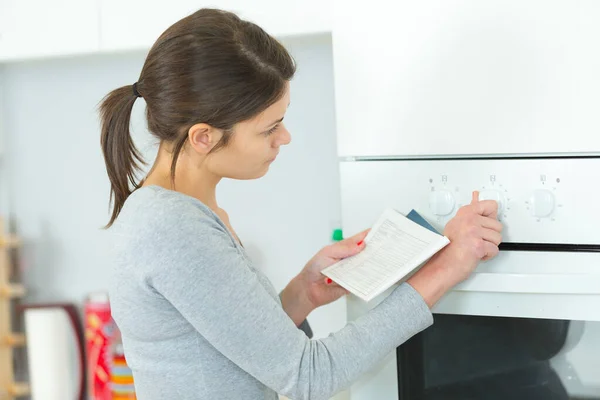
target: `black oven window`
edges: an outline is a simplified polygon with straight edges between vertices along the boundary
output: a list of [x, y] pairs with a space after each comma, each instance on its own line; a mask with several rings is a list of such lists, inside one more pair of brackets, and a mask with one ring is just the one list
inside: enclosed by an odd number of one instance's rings
[[[560, 320], [444, 315], [437, 314], [433, 326], [412, 338], [397, 350], [399, 400], [569, 400], [580, 399], [569, 394], [561, 377], [553, 367], [551, 361], [565, 345], [571, 322]], [[600, 344], [594, 350], [600, 355]], [[592, 399], [600, 399], [600, 394]]]

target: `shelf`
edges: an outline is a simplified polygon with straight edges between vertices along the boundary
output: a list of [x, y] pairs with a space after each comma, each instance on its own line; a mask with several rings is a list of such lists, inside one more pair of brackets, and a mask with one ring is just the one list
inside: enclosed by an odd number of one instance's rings
[[26, 291], [24, 286], [19, 284], [13, 284], [5, 286], [0, 286], [0, 297], [7, 297], [12, 298], [17, 297], [21, 297], [25, 295]]
[[26, 342], [26, 338], [24, 334], [16, 333], [13, 334], [11, 334], [4, 336], [0, 342], [0, 344], [4, 346], [15, 347], [17, 347], [24, 346]]
[[30, 394], [30, 389], [28, 384], [24, 383], [13, 383], [11, 387], [9, 387], [8, 391], [11, 396], [16, 397], [26, 396]]
[[3, 236], [5, 237], [0, 237], [0, 248], [12, 248], [17, 247], [20, 245], [20, 241], [18, 238], [11, 236]]

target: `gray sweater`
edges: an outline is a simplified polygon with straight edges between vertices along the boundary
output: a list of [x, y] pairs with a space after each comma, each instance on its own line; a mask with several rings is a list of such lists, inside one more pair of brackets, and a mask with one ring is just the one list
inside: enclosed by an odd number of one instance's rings
[[116, 223], [111, 229], [115, 242], [109, 294], [113, 316], [122, 334], [126, 359], [133, 372], [136, 391], [140, 400], [242, 399], [246, 400], [277, 399], [277, 393], [295, 400], [308, 399], [315, 400], [326, 399], [350, 386], [359, 376], [373, 367], [398, 346], [433, 323], [432, 314], [421, 296], [408, 284], [402, 284], [370, 312], [323, 339], [311, 339], [293, 323], [283, 309], [277, 292], [268, 279], [257, 269], [217, 215], [197, 199], [155, 186], [149, 186], [137, 190], [128, 198]]

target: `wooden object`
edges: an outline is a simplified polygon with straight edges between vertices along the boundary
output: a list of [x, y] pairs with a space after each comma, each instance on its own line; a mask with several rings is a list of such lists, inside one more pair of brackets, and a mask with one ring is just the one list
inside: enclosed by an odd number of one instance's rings
[[15, 347], [21, 346], [25, 345], [25, 338], [23, 334], [14, 333], [12, 330], [12, 320], [11, 299], [18, 297], [22, 297], [25, 293], [25, 289], [22, 285], [16, 284], [11, 282], [11, 269], [9, 251], [10, 249], [19, 245], [18, 238], [4, 235], [4, 225], [2, 219], [0, 219], [0, 400], [14, 400], [18, 398], [29, 394], [29, 388], [27, 384], [15, 382], [13, 351]]

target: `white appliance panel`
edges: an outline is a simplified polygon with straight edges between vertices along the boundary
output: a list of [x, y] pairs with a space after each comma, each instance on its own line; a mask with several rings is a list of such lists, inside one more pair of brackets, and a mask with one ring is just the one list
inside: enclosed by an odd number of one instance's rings
[[[600, 235], [596, 227], [600, 225], [600, 216], [595, 210], [600, 191], [596, 185], [600, 169], [600, 159], [517, 159], [513, 160], [428, 160], [340, 162], [343, 229], [349, 235], [371, 226], [385, 207], [392, 207], [405, 214], [414, 208], [441, 231], [462, 204], [468, 204], [473, 190], [487, 191], [496, 190], [503, 195], [505, 200], [500, 218], [504, 225], [503, 242], [581, 245], [600, 245]], [[459, 285], [438, 304], [434, 311], [440, 313], [585, 320], [600, 321], [600, 253], [576, 252], [505, 251], [493, 260], [481, 264], [471, 278]], [[545, 190], [554, 196], [555, 205], [549, 215], [535, 216], [535, 194]], [[447, 191], [454, 202], [451, 210], [438, 204], [440, 191]]]
[[600, 157], [584, 159], [564, 159], [431, 160], [341, 162], [342, 199], [350, 205], [365, 203], [361, 213], [369, 213], [370, 218], [376, 218], [385, 205], [407, 213], [413, 207], [439, 230], [453, 217], [461, 206], [470, 204], [473, 190], [480, 190], [480, 199], [490, 199], [499, 201], [500, 209], [499, 219], [504, 223], [503, 242], [589, 244], [600, 244], [600, 215], [597, 210], [600, 196]]
[[597, 114], [600, 107], [600, 47], [597, 42], [600, 35], [600, 2], [592, 0], [572, 2], [552, 0], [448, 0], [402, 1], [371, 0], [367, 7], [336, 0], [334, 20], [333, 41], [338, 142], [340, 156], [366, 156], [498, 154], [583, 153], [600, 151], [600, 119]]

